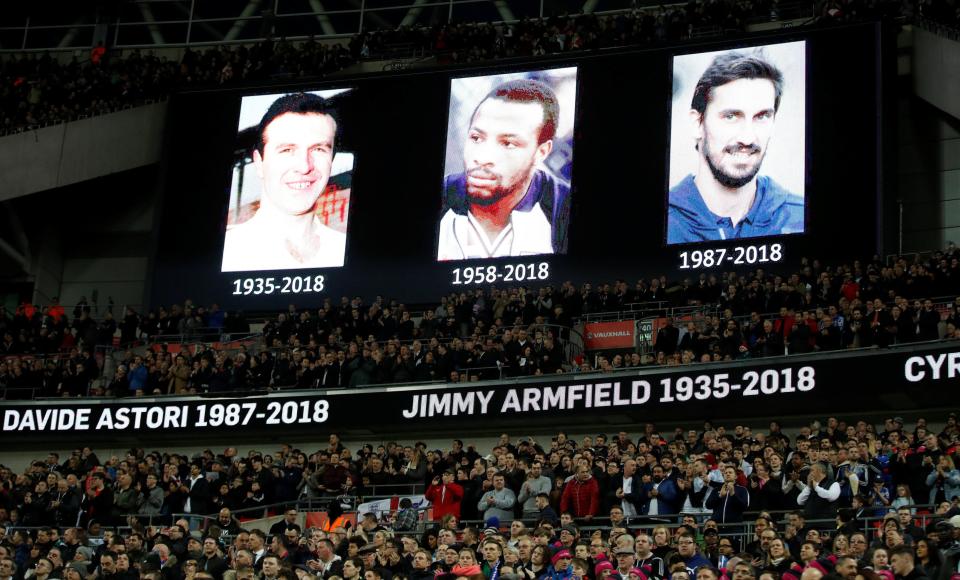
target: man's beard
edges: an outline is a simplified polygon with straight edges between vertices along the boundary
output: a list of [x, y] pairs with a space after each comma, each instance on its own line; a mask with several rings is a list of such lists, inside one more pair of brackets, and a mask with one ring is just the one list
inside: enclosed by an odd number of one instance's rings
[[[475, 167], [466, 171], [466, 176], [468, 179], [466, 187], [467, 196], [471, 204], [482, 206], [489, 206], [498, 202], [510, 193], [502, 186], [502, 176], [479, 167]], [[469, 182], [470, 176], [486, 179], [497, 179], [496, 185], [492, 190], [490, 195], [482, 195], [490, 190], [472, 187]], [[472, 193], [477, 190], [482, 193], [479, 195]]]
[[[468, 168], [465, 173], [467, 179], [466, 188], [467, 197], [470, 204], [481, 206], [491, 206], [510, 196], [514, 195], [519, 189], [529, 182], [531, 176], [535, 170], [535, 165], [531, 159], [528, 166], [519, 174], [514, 174], [512, 183], [504, 178], [503, 174], [497, 173], [482, 167], [476, 167]], [[471, 176], [481, 179], [495, 179], [495, 186], [491, 189], [475, 188], [470, 185], [469, 180]], [[490, 195], [482, 195], [488, 191]]]
[[714, 164], [711, 158], [711, 152], [708, 145], [708, 139], [704, 138], [702, 142], [704, 157], [711, 172], [716, 181], [725, 187], [735, 189], [742, 187], [754, 179], [759, 171], [766, 153], [757, 144], [752, 144], [745, 146], [733, 145], [724, 147], [722, 151], [727, 154], [736, 154], [740, 152], [746, 152], [759, 154], [760, 156], [754, 167], [745, 174], [737, 176], [726, 173], [724, 169], [719, 166]]

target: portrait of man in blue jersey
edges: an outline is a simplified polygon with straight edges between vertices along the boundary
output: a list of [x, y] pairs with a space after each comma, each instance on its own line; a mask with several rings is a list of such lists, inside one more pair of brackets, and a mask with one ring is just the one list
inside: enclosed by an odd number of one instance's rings
[[[686, 120], [693, 135], [694, 169], [670, 188], [668, 201], [667, 244], [675, 244], [803, 233], [805, 224], [805, 201], [803, 196], [791, 191], [765, 172], [765, 160], [773, 142], [786, 88], [783, 72], [760, 49], [748, 52], [730, 51], [714, 55], [694, 87]], [[778, 165], [796, 174], [799, 165], [799, 181], [802, 185], [804, 155], [802, 146], [787, 149], [794, 157], [783, 156]], [[787, 113], [803, 116], [803, 110]]]

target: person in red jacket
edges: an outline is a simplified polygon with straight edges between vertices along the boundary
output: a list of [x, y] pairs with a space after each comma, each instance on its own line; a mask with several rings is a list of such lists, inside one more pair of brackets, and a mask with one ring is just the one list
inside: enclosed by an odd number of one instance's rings
[[570, 480], [565, 486], [561, 498], [561, 513], [570, 512], [575, 517], [589, 520], [599, 512], [599, 486], [588, 465], [579, 465], [575, 478]]
[[452, 471], [446, 470], [441, 477], [435, 477], [425, 493], [425, 497], [432, 503], [433, 507], [432, 518], [436, 521], [448, 514], [452, 514], [459, 519], [461, 514], [461, 502], [463, 498], [463, 488], [458, 484], [454, 483], [454, 475]]

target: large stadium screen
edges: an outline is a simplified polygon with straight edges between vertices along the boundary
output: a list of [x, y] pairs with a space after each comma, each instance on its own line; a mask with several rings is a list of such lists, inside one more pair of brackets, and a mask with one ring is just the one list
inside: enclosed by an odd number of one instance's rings
[[803, 257], [874, 254], [878, 249], [879, 197], [882, 184], [880, 31], [874, 24], [773, 34], [738, 43], [711, 43], [463, 69], [436, 69], [242, 91], [211, 91], [177, 95], [171, 103], [165, 198], [156, 263], [155, 304], [182, 300], [186, 280], [192, 299], [233, 308], [273, 308], [345, 297], [383, 295], [409, 303], [433, 302], [448, 292], [495, 286], [597, 282], [663, 274], [676, 281], [796, 263]]

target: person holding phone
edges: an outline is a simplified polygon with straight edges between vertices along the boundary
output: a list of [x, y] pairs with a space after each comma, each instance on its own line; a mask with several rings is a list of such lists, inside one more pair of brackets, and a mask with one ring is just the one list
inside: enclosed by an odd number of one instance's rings
[[461, 514], [461, 505], [464, 495], [463, 487], [454, 481], [454, 472], [448, 468], [439, 476], [434, 477], [424, 495], [433, 505], [433, 519], [437, 521], [450, 514], [459, 519]]

